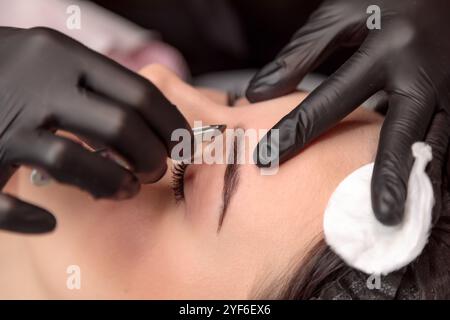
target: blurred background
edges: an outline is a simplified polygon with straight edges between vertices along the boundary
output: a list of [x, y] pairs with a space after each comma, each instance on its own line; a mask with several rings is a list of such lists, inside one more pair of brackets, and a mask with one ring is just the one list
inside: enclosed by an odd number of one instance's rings
[[[130, 20], [144, 28], [156, 30], [166, 42], [177, 48], [183, 55], [188, 63], [193, 76], [211, 72], [227, 70], [258, 68], [271, 60], [289, 40], [296, 30], [303, 25], [313, 10], [317, 8], [322, 1], [318, 0], [165, 0], [95, 0], [96, 3]], [[333, 59], [320, 66], [318, 70], [326, 74], [330, 73], [345, 60], [353, 50], [351, 48], [342, 50]]]
[[[254, 71], [273, 59], [290, 38], [305, 22], [312, 11], [320, 5], [321, 0], [90, 0], [0, 0], [0, 25], [26, 28], [37, 26], [48, 26], [67, 34], [135, 71], [148, 63], [161, 63], [172, 69], [187, 81], [202, 85], [220, 86], [221, 79], [229, 83], [231, 79], [240, 83], [245, 83]], [[317, 68], [316, 73], [327, 75], [331, 73], [349, 57], [355, 48], [346, 48], [340, 50], [330, 59]], [[70, 13], [65, 11], [72, 5], [80, 6], [81, 29], [67, 29], [66, 21]]]

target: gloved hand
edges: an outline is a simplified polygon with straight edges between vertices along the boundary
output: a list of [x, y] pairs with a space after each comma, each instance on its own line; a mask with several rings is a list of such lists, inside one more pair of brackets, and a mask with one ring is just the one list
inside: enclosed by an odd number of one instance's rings
[[[167, 168], [166, 159], [175, 142], [170, 141], [172, 131], [177, 128], [190, 129], [188, 123], [178, 110], [148, 81], [58, 32], [43, 28], [26, 29], [0, 28], [0, 188], [4, 186], [19, 165], [28, 165], [41, 169], [60, 182], [74, 185], [91, 193], [94, 197], [121, 199], [131, 197], [137, 193], [141, 183], [155, 182], [163, 176]], [[46, 210], [24, 202], [9, 195], [0, 193], [0, 228], [12, 231], [35, 233], [50, 231], [55, 227], [55, 218]], [[125, 158], [132, 168], [131, 172], [66, 138], [52, 134], [58, 129], [67, 131], [109, 148]]]
[[427, 168], [427, 173], [433, 186], [435, 202], [433, 209], [433, 226], [439, 218], [450, 215], [450, 209], [448, 201], [450, 193], [450, 190], [447, 185], [450, 179], [450, 173], [447, 168], [448, 164], [450, 164], [449, 141], [450, 143], [450, 130], [448, 114], [443, 111], [439, 111], [435, 115], [432, 121], [428, 132], [425, 139], [426, 143], [431, 146], [433, 158]]
[[[377, 91], [384, 90], [388, 95], [389, 109], [381, 133], [372, 181], [372, 203], [377, 219], [387, 225], [396, 225], [402, 221], [408, 179], [413, 160], [410, 148], [415, 141], [424, 140], [434, 113], [441, 109], [449, 113], [450, 60], [450, 2], [446, 0], [395, 0], [380, 0], [375, 2], [368, 0], [328, 0], [311, 17], [308, 23], [295, 34], [292, 40], [277, 57], [253, 78], [247, 92], [249, 100], [256, 101], [280, 96], [293, 91], [304, 75], [315, 67], [341, 45], [360, 44], [359, 48], [353, 56], [320, 86], [315, 90], [294, 110], [274, 126], [280, 130], [280, 162], [288, 160], [309, 142], [334, 125]], [[368, 16], [367, 7], [376, 3], [381, 9], [381, 30], [368, 30], [366, 23]], [[262, 166], [263, 158], [257, 162]]]

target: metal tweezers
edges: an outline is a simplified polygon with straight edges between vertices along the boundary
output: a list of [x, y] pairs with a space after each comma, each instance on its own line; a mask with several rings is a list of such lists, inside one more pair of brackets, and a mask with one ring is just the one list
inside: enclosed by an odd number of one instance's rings
[[[213, 138], [223, 133], [227, 126], [223, 124], [218, 125], [210, 125], [198, 127], [192, 129], [194, 137], [201, 137], [201, 141], [212, 142]], [[36, 186], [43, 186], [49, 183], [51, 179], [47, 174], [37, 169], [33, 169], [30, 176], [31, 183]], [[92, 152], [97, 153], [110, 158], [117, 163], [122, 166], [128, 169], [129, 167], [126, 161], [116, 155], [112, 153], [106, 148], [101, 148]]]
[[224, 132], [227, 126], [225, 124], [221, 124], [219, 125], [210, 125], [206, 126], [198, 127], [192, 129], [194, 137], [202, 137], [202, 142], [204, 138], [209, 140], [208, 141], [214, 137], [218, 136]]

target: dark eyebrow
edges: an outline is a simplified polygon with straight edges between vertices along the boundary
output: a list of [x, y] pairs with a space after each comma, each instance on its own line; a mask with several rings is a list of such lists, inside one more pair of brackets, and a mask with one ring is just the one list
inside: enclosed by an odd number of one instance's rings
[[[235, 193], [237, 189], [239, 182], [239, 170], [240, 164], [237, 163], [238, 157], [238, 145], [240, 145], [241, 141], [238, 142], [238, 138], [237, 135], [234, 135], [233, 144], [233, 152], [229, 155], [228, 162], [224, 175], [224, 182], [222, 194], [222, 207], [221, 205], [219, 220], [217, 232], [219, 232], [221, 228], [230, 202], [232, 197]], [[236, 131], [243, 130], [239, 128], [235, 128]]]

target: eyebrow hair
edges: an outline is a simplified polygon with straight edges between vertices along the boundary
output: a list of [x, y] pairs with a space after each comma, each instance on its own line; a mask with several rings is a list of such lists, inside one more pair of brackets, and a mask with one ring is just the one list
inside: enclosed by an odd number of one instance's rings
[[[235, 134], [233, 141], [233, 152], [229, 155], [228, 162], [224, 175], [224, 183], [222, 193], [222, 204], [220, 212], [219, 221], [217, 231], [217, 233], [220, 232], [226, 213], [232, 197], [235, 193], [237, 189], [239, 182], [239, 172], [240, 164], [237, 163], [238, 155], [238, 138]], [[234, 128], [237, 130], [242, 130], [239, 128]]]

